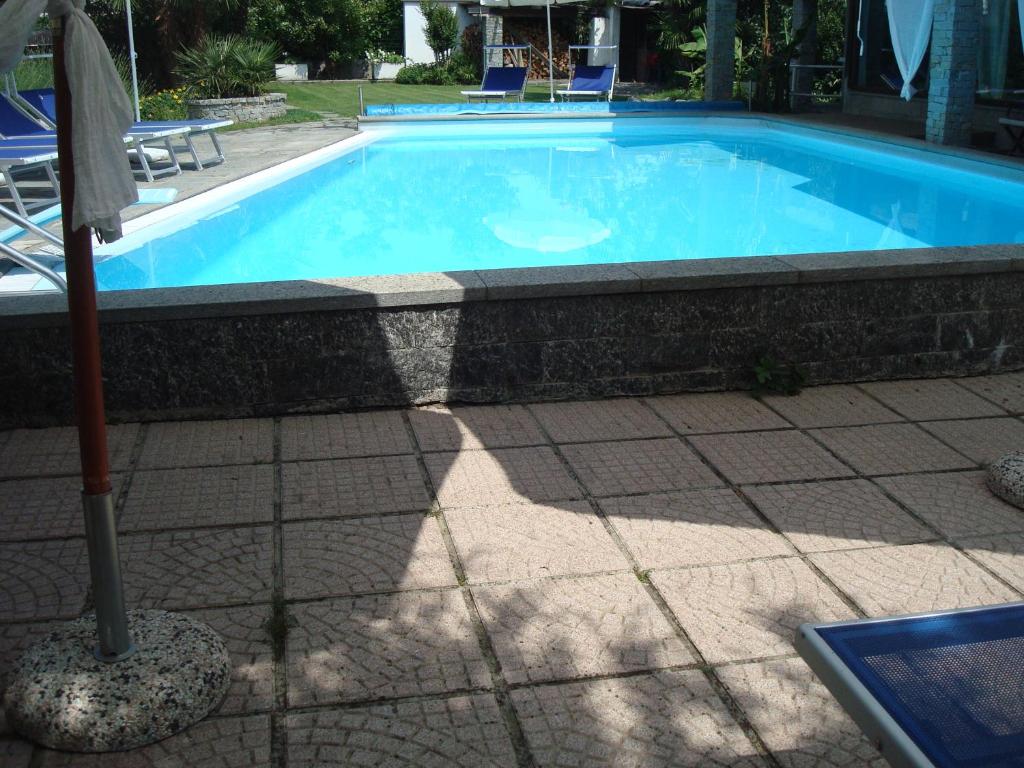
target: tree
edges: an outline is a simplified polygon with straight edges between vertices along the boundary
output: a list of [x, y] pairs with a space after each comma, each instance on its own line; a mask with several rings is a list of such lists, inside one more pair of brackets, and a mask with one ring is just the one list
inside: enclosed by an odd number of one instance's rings
[[345, 67], [355, 60], [362, 57], [367, 47], [364, 32], [363, 14], [360, 0], [250, 0], [246, 29], [252, 36], [277, 43], [288, 57], [313, 63], [315, 70], [323, 70], [332, 74]]
[[458, 41], [459, 31], [457, 18], [454, 12], [445, 4], [437, 0], [421, 0], [421, 10], [426, 22], [424, 29], [427, 43], [433, 51], [436, 63], [444, 63], [449, 59]]

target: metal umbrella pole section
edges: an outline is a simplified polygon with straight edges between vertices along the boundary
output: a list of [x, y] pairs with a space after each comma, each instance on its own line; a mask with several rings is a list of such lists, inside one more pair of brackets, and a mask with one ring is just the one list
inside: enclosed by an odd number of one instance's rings
[[549, 81], [549, 102], [553, 103], [555, 101], [554, 92], [554, 77], [553, 68], [554, 64], [553, 57], [553, 44], [551, 18], [551, 0], [547, 0], [545, 4], [547, 29], [548, 47]]
[[132, 0], [125, 0], [130, 65], [134, 113], [136, 121], [141, 121], [140, 105], [137, 72], [137, 55], [135, 47], [132, 14]]
[[83, 485], [82, 495], [93, 597], [96, 611], [98, 642], [95, 654], [100, 660], [112, 662], [123, 660], [136, 652], [128, 627], [119, 561], [109, 464], [101, 367], [100, 345], [91, 236], [89, 227], [72, 228], [75, 182], [72, 134], [72, 104], [65, 65], [64, 34], [65, 17], [50, 20], [54, 39], [53, 56], [57, 140], [64, 242], [73, 366], [74, 403], [77, 418]]

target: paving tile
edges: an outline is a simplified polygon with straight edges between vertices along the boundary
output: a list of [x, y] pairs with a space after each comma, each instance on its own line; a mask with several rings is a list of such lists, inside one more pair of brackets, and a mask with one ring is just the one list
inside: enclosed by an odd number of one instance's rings
[[0, 545], [0, 621], [40, 620], [54, 618], [75, 618], [82, 610], [90, 579], [85, 540], [51, 540], [36, 542], [21, 542]]
[[1024, 533], [1014, 533], [995, 536], [986, 536], [963, 539], [963, 545], [970, 554], [1018, 590], [1024, 592]]
[[550, 447], [523, 447], [480, 451], [465, 451], [458, 453], [433, 453], [424, 457], [440, 503], [445, 507], [474, 506], [489, 504], [527, 503], [579, 498], [582, 492]]
[[780, 558], [672, 571], [654, 571], [651, 579], [702, 654], [711, 663], [757, 658], [793, 652], [792, 643], [799, 625], [810, 620], [824, 622], [854, 618], [854, 614], [832, 590], [799, 558]]
[[269, 419], [236, 419], [232, 420], [154, 423], [149, 425], [138, 466], [145, 469], [237, 464], [268, 463], [273, 459], [273, 422]]
[[643, 405], [640, 401], [629, 399], [546, 403], [530, 405], [530, 409], [553, 440], [558, 443], [604, 441], [671, 436], [672, 432], [658, 416]]
[[123, 531], [183, 528], [230, 524], [252, 524], [273, 521], [274, 469], [271, 465], [236, 465], [225, 467], [191, 468], [139, 471], [134, 474], [118, 524]]
[[859, 479], [838, 481], [747, 487], [745, 491], [751, 499], [797, 548], [804, 552], [850, 549], [883, 544], [903, 544], [935, 539], [935, 535], [902, 510], [871, 482]]
[[2, 739], [0, 742], [0, 768], [29, 768], [31, 758], [33, 749], [31, 744], [25, 741], [12, 739]]
[[120, 550], [126, 600], [131, 607], [171, 609], [198, 608], [245, 603], [269, 601], [272, 578], [273, 558], [272, 532], [269, 526], [220, 530], [200, 529], [155, 533], [128, 534], [120, 537]]
[[297, 706], [431, 694], [490, 686], [490, 676], [461, 592], [454, 590], [364, 596], [295, 605], [291, 609], [298, 625], [290, 630], [287, 643], [288, 704]]
[[661, 671], [645, 675], [542, 686], [513, 690], [512, 699], [538, 768], [625, 766], [649, 768], [705, 768], [709, 766], [751, 767], [765, 764], [699, 670]]
[[219, 633], [227, 645], [232, 667], [232, 680], [225, 698], [217, 711], [218, 715], [249, 713], [269, 710], [274, 702], [273, 649], [267, 623], [271, 616], [270, 605], [258, 605], [188, 611], [189, 616], [207, 624]]
[[1020, 414], [1024, 413], [1024, 373], [1010, 373], [998, 375], [962, 378], [956, 380], [958, 384], [995, 403], [1010, 413]]
[[400, 411], [389, 410], [355, 413], [320, 415], [306, 415], [282, 418], [281, 423], [281, 455], [283, 460], [335, 458], [341, 458], [409, 453], [413, 452], [413, 446]]
[[988, 464], [1008, 453], [1019, 450], [1024, 450], [1024, 422], [1017, 419], [1006, 417], [921, 423], [923, 428], [978, 464]]
[[1015, 594], [954, 549], [946, 545], [917, 544], [905, 546], [812, 554], [810, 559], [870, 616], [880, 616], [960, 608], [1015, 600]]
[[427, 512], [432, 504], [416, 458], [410, 455], [376, 457], [305, 462], [284, 464], [282, 472], [283, 519], [337, 517], [397, 512]]
[[738, 392], [694, 394], [648, 398], [647, 402], [677, 431], [684, 434], [763, 430], [789, 427], [788, 422], [749, 394]]
[[622, 573], [473, 588], [473, 593], [506, 680], [515, 684], [638, 671], [694, 663], [694, 658], [633, 573]]
[[985, 471], [942, 473], [881, 478], [877, 482], [916, 514], [956, 542], [966, 537], [1017, 531], [1024, 531], [1024, 512], [1004, 502], [989, 491], [985, 481]]
[[1004, 415], [1002, 409], [947, 379], [888, 381], [867, 383], [860, 385], [864, 390], [907, 418], [918, 421], [922, 420], [949, 419]]
[[887, 763], [801, 659], [781, 659], [723, 667], [716, 672], [767, 747], [785, 768], [886, 768]]
[[802, 480], [846, 476], [853, 474], [851, 470], [798, 430], [698, 436], [691, 438], [693, 445], [733, 483], [749, 483]]
[[608, 442], [563, 446], [562, 452], [588, 490], [595, 496], [612, 496], [639, 493], [668, 492], [723, 484], [705, 464], [677, 438], [622, 442]]
[[492, 694], [470, 695], [383, 704], [332, 711], [326, 710], [286, 716], [289, 768], [319, 768], [323, 766], [422, 766], [426, 768], [514, 768], [517, 764], [514, 750], [499, 709]]
[[802, 428], [840, 426], [848, 426], [901, 421], [902, 417], [852, 385], [829, 385], [805, 388], [797, 396], [773, 395], [765, 396], [763, 401], [795, 425]]
[[270, 719], [268, 715], [254, 715], [246, 717], [209, 718], [175, 736], [142, 748], [126, 752], [98, 754], [78, 754], [44, 750], [40, 768], [182, 768], [268, 768], [272, 765], [271, 754]]
[[322, 521], [288, 524], [283, 527], [283, 560], [285, 593], [289, 598], [355, 594], [367, 592], [444, 586], [457, 584], [455, 574], [436, 519], [422, 515], [400, 515], [344, 521]]
[[910, 424], [890, 424], [874, 426], [844, 427], [815, 430], [811, 433], [826, 445], [842, 459], [864, 475], [879, 475], [968, 468], [974, 467], [973, 462], [947, 447], [917, 426]]
[[787, 554], [791, 552], [785, 541], [766, 526], [730, 488], [714, 488], [666, 494], [602, 499], [599, 504], [639, 564], [642, 569], [673, 567], [726, 562], [757, 557]]
[[[0, 477], [28, 477], [42, 475], [78, 475], [80, 471], [80, 459], [77, 430], [73, 427], [56, 427], [43, 429], [19, 429], [8, 432], [6, 441], [0, 444]], [[128, 466], [139, 429], [138, 423], [107, 427], [108, 449], [111, 469], [122, 470]]]
[[[85, 535], [81, 493], [81, 479], [76, 477], [21, 480], [0, 481], [0, 541], [13, 541], [31, 539], [65, 537], [81, 537]], [[120, 483], [118, 479], [114, 478], [115, 499]]]
[[605, 571], [630, 568], [629, 562], [621, 553], [597, 516], [586, 502], [576, 501], [549, 505], [519, 505], [456, 509], [445, 512], [445, 518], [468, 579], [475, 583]]
[[409, 418], [421, 449], [425, 452], [499, 448], [545, 444], [546, 439], [528, 410], [522, 405], [488, 405], [484, 406], [457, 406], [449, 408], [434, 406], [408, 411]]

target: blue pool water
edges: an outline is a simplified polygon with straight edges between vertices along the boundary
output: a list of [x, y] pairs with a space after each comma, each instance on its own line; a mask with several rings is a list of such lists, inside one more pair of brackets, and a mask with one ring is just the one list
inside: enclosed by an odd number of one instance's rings
[[165, 221], [99, 250], [97, 277], [101, 289], [125, 289], [478, 269], [1024, 242], [1024, 172], [1001, 169], [996, 176], [942, 163], [937, 153], [886, 149], [886, 145], [830, 139], [827, 132], [765, 127], [757, 120], [661, 118], [612, 121], [534, 121], [385, 129], [378, 138], [300, 174], [192, 216], [184, 226]]

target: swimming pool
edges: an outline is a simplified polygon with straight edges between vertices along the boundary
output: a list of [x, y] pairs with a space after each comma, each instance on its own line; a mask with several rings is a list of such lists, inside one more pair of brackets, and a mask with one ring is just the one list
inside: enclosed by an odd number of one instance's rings
[[232, 284], [430, 272], [891, 249], [1024, 242], [1024, 170], [761, 119], [686, 117], [674, 118], [483, 121], [371, 126], [358, 137], [131, 222], [126, 238], [97, 250], [97, 281], [101, 290]]

